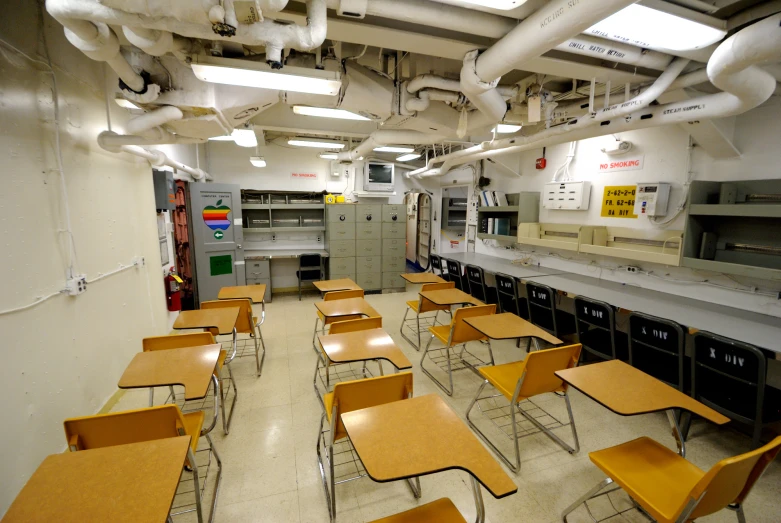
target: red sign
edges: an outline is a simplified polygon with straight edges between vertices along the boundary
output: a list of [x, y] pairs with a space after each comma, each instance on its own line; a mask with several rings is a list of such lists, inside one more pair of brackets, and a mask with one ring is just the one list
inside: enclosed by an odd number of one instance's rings
[[630, 170], [639, 170], [643, 169], [644, 157], [640, 156], [641, 157], [630, 158], [619, 160], [611, 160], [599, 163], [599, 172], [627, 171]]
[[297, 179], [295, 178], [302, 179], [315, 179], [317, 178], [317, 174], [313, 173], [292, 173], [291, 176], [292, 178]]

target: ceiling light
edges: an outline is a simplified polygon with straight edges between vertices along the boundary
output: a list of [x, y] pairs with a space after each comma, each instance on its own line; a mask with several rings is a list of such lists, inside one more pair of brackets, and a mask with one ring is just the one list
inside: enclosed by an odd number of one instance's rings
[[520, 125], [497, 124], [495, 128], [491, 131], [502, 134], [513, 133], [518, 132], [523, 127]]
[[396, 158], [397, 161], [406, 162], [406, 161], [410, 161], [416, 159], [420, 157], [422, 153], [418, 153], [412, 152], [414, 153], [405, 154]]
[[373, 149], [376, 152], [403, 153], [410, 153], [414, 152], [414, 148], [410, 147], [394, 146], [380, 146], [382, 147], [377, 147]]
[[230, 135], [225, 135], [210, 137], [208, 141], [234, 141], [238, 146], [245, 147], [256, 147], [258, 144], [254, 131], [250, 129], [234, 129]]
[[338, 154], [336, 153], [321, 153], [317, 156], [322, 159], [333, 160], [337, 160], [338, 158]]
[[134, 109], [136, 110], [141, 109], [139, 106], [127, 99], [117, 96], [114, 100], [117, 105], [125, 109], [133, 110]]
[[251, 156], [250, 159], [251, 164], [256, 167], [261, 168], [266, 167], [266, 162], [262, 156]]
[[341, 87], [341, 75], [337, 72], [289, 66], [279, 70], [274, 70], [265, 63], [246, 60], [230, 59], [200, 55], [193, 58], [192, 69], [196, 77], [203, 81], [214, 83], [269, 89], [327, 95], [337, 95]]
[[341, 149], [345, 147], [345, 143], [330, 140], [295, 137], [296, 138], [289, 139], [287, 143], [290, 145], [302, 147], [308, 147], [326, 149]]
[[370, 121], [370, 119], [346, 110], [336, 109], [294, 105], [293, 110], [295, 114], [338, 119], [353, 120]]
[[513, 9], [519, 6], [524, 4], [527, 0], [462, 0], [468, 4], [492, 8], [500, 10], [508, 10]]
[[703, 48], [719, 41], [727, 35], [726, 22], [688, 9], [656, 0], [645, 0], [640, 4], [632, 4], [589, 28], [586, 33], [624, 42], [646, 48], [661, 48], [679, 51]]

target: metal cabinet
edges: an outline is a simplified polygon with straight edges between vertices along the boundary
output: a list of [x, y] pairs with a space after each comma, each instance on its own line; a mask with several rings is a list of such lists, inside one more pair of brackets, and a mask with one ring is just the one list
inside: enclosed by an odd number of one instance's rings
[[406, 282], [400, 275], [406, 271], [406, 262], [407, 206], [402, 204], [388, 204], [382, 206], [382, 289], [405, 290]]
[[358, 239], [356, 242], [356, 256], [379, 256], [383, 255], [383, 243], [378, 234], [378, 239]]

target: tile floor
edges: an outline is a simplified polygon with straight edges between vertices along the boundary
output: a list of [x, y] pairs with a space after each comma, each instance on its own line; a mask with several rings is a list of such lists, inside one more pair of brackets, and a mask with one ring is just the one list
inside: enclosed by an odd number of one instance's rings
[[[317, 432], [322, 411], [311, 385], [316, 359], [311, 342], [317, 296], [309, 294], [300, 303], [296, 297], [276, 297], [267, 307], [267, 319], [262, 328], [268, 352], [262, 377], [255, 378], [254, 357], [240, 358], [232, 365], [240, 393], [229, 436], [223, 436], [220, 423], [211, 434], [223, 461], [223, 477], [215, 520], [219, 522], [325, 522], [329, 520], [315, 453]], [[590, 462], [587, 453], [645, 435], [675, 449], [666, 417], [660, 414], [621, 418], [574, 390], [570, 394], [582, 450], [572, 456], [540, 433], [521, 439], [522, 469], [514, 478], [518, 486], [518, 493], [498, 501], [483, 489], [488, 522], [551, 523], [561, 521], [560, 512], [604, 477]], [[403, 482], [380, 484], [366, 478], [337, 486], [337, 522], [368, 522], [443, 497], [450, 497], [468, 521], [474, 520], [474, 507], [467, 475], [459, 470], [421, 477], [422, 500], [415, 500]], [[406, 293], [367, 295], [367, 299], [383, 317], [384, 326], [413, 363], [414, 395], [439, 394], [462, 416], [481, 382], [478, 377], [467, 370], [456, 374], [454, 397], [446, 397], [419, 369], [420, 354], [398, 334], [406, 300], [416, 299], [417, 287], [409, 286]], [[693, 424], [687, 451], [688, 459], [706, 470], [719, 460], [746, 451], [750, 438], [729, 429], [720, 429], [700, 421]], [[768, 469], [744, 506], [748, 523], [781, 522], [781, 462], [777, 461]], [[626, 496], [618, 492], [589, 505], [594, 517], [612, 522], [639, 522], [648, 520], [634, 510], [609, 517], [630, 507]], [[522, 359], [525, 353], [512, 342], [493, 342], [496, 363]], [[127, 391], [113, 410], [123, 410], [147, 405], [147, 390]], [[557, 416], [565, 413], [563, 400], [552, 395], [540, 399], [537, 403]], [[698, 521], [734, 523], [737, 518], [728, 510]], [[592, 521], [582, 507], [569, 520], [575, 522]], [[195, 521], [194, 513], [173, 518], [177, 523]], [[564, 440], [571, 441], [568, 427], [557, 431]], [[162, 390], [156, 396], [160, 402], [165, 395]], [[213, 473], [206, 488], [210, 493]], [[509, 438], [503, 444], [509, 449]]]

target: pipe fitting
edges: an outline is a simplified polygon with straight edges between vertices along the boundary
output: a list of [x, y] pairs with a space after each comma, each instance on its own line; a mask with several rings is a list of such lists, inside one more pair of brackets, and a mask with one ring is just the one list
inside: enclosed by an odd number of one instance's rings
[[[84, 31], [75, 32], [71, 27], [65, 27], [64, 31], [66, 37], [71, 44], [90, 58], [97, 61], [107, 61], [115, 57], [120, 51], [119, 42], [117, 37], [108, 25], [100, 22], [95, 23], [87, 22], [95, 27], [96, 33], [95, 38], [83, 38]], [[81, 24], [73, 27], [84, 28]]]
[[123, 26], [123, 33], [130, 43], [152, 56], [162, 56], [173, 49], [173, 33], [166, 31], [151, 30], [143, 28], [134, 28]]
[[183, 117], [183, 113], [178, 107], [172, 106], [163, 106], [161, 107], [132, 119], [127, 124], [126, 129], [128, 133], [134, 135], [141, 134], [152, 129], [160, 126], [172, 121], [181, 120]]
[[460, 76], [461, 82], [461, 90], [475, 107], [495, 122], [501, 121], [507, 111], [507, 105], [502, 96], [496, 88], [501, 78], [497, 78], [489, 82], [483, 81], [477, 73], [476, 69], [479, 50], [473, 50], [466, 53], [464, 58]]

